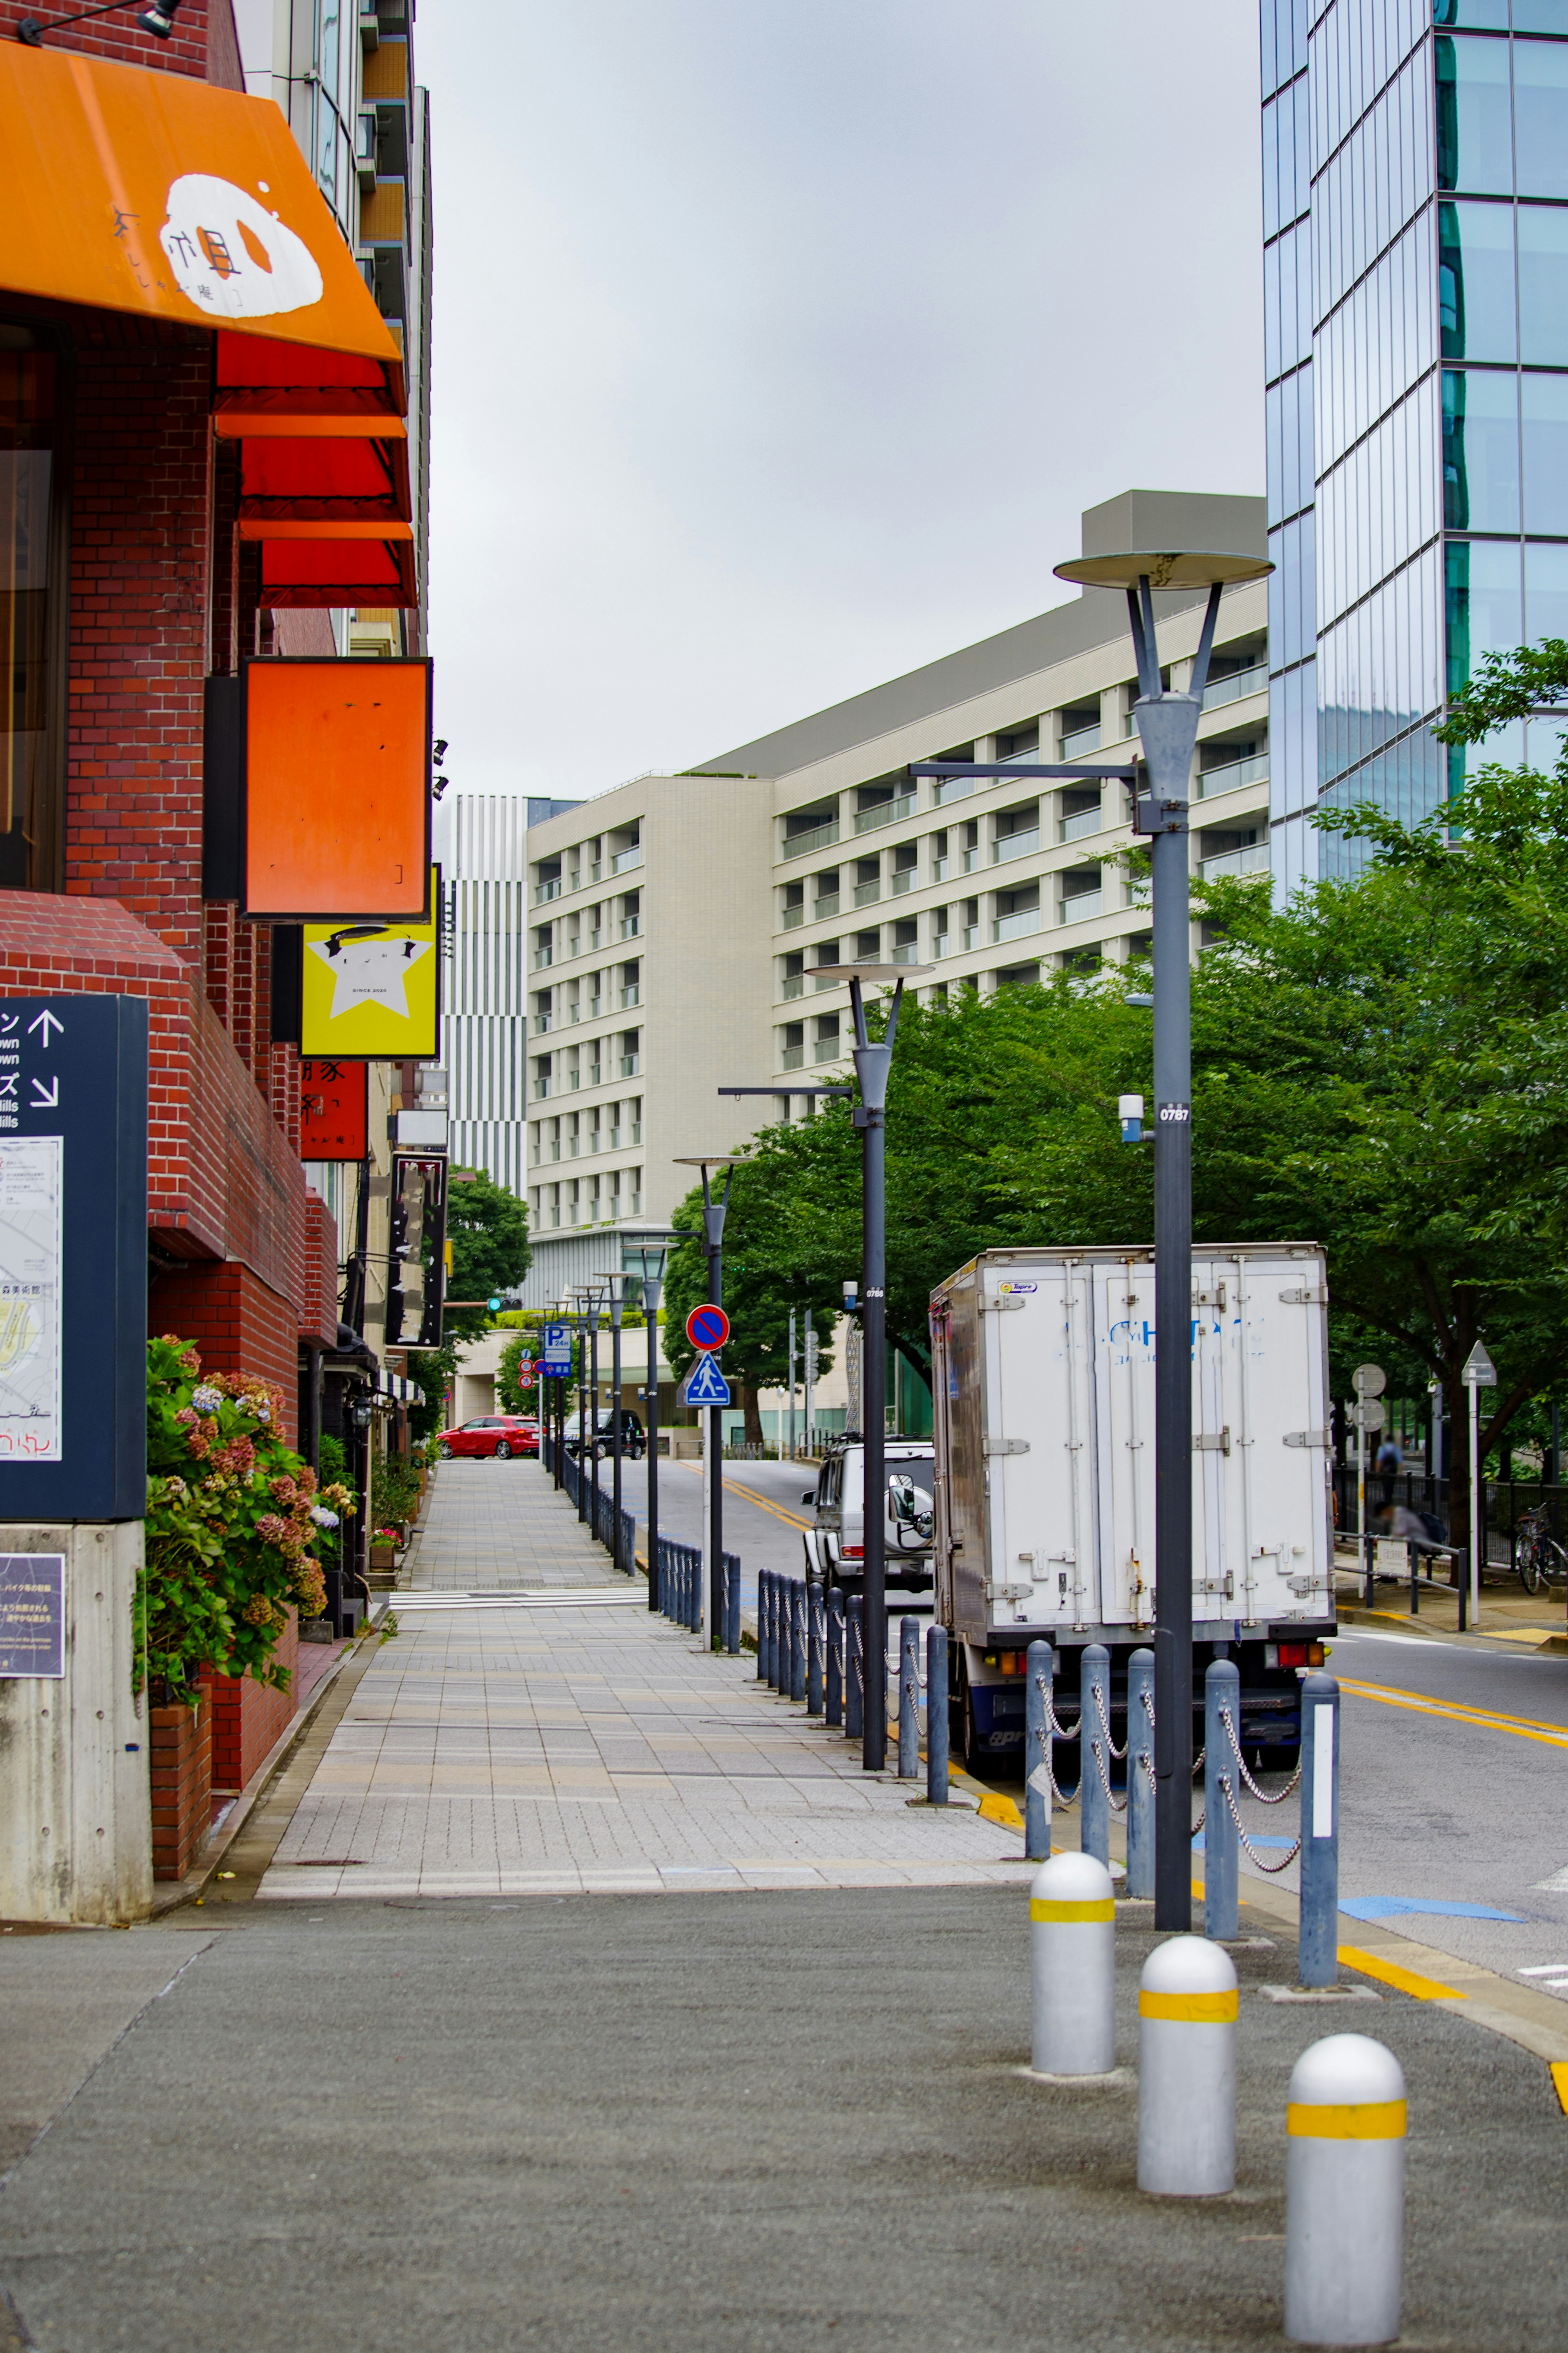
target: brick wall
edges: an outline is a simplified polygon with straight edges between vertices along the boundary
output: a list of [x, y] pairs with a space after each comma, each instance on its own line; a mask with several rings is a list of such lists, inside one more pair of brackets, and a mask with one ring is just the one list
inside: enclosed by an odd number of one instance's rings
[[289, 1670], [290, 1683], [281, 1691], [263, 1684], [249, 1676], [232, 1678], [214, 1673], [204, 1678], [204, 1704], [210, 1706], [212, 1757], [211, 1785], [215, 1793], [243, 1791], [290, 1722], [298, 1707], [293, 1684], [299, 1652], [298, 1614], [290, 1608], [289, 1627], [279, 1640], [273, 1657]]
[[[245, 87], [231, 0], [182, 0], [172, 35], [163, 41], [136, 27], [137, 6], [127, 5], [97, 20], [78, 24], [48, 36], [49, 47], [80, 52], [152, 69], [179, 73], [234, 90]], [[14, 38], [16, 24], [31, 14], [47, 22], [55, 11], [38, 9], [36, 0], [0, 0], [0, 37]]]
[[211, 1746], [212, 1708], [205, 1700], [196, 1708], [153, 1706], [149, 1711], [153, 1856], [154, 1880], [177, 1880], [184, 1877], [211, 1827], [212, 1753]]

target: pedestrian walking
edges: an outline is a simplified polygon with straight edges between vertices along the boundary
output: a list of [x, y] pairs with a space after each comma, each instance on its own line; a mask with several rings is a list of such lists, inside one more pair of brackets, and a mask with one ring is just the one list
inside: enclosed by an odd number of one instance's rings
[[1402, 1449], [1391, 1430], [1384, 1436], [1375, 1459], [1375, 1470], [1382, 1481], [1382, 1504], [1386, 1509], [1394, 1504], [1394, 1483], [1402, 1470], [1403, 1462]]

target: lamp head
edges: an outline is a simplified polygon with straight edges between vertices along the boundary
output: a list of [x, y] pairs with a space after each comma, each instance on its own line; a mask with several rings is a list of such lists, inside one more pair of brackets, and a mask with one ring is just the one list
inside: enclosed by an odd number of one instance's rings
[[135, 21], [140, 28], [156, 37], [166, 40], [174, 29], [174, 23], [181, 0], [152, 0], [152, 4], [138, 15]]
[[1270, 560], [1250, 553], [1169, 550], [1145, 550], [1111, 554], [1082, 555], [1054, 566], [1055, 575], [1076, 585], [1136, 591], [1146, 577], [1152, 591], [1208, 588], [1218, 583], [1227, 585], [1261, 579], [1276, 568]]

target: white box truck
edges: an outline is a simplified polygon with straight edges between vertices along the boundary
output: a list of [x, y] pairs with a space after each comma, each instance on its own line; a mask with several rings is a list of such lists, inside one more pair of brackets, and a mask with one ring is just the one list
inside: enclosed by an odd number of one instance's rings
[[[954, 1744], [975, 1764], [1024, 1747], [1026, 1645], [1044, 1637], [1057, 1652], [1057, 1714], [1065, 1724], [1076, 1716], [1079, 1652], [1092, 1641], [1110, 1650], [1114, 1738], [1124, 1738], [1127, 1658], [1152, 1640], [1154, 1609], [1154, 1261], [1152, 1249], [1026, 1249], [984, 1251], [931, 1293], [936, 1615], [950, 1630]], [[1242, 1676], [1242, 1746], [1250, 1764], [1293, 1767], [1300, 1739], [1298, 1670], [1319, 1664], [1334, 1625], [1326, 1268], [1319, 1245], [1289, 1243], [1195, 1246], [1193, 1260], [1193, 1598], [1195, 1736], [1200, 1745], [1203, 1672], [1213, 1656], [1233, 1657]]]

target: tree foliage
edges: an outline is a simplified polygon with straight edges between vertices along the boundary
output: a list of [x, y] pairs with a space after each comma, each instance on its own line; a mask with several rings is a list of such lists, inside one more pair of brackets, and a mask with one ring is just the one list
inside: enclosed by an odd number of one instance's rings
[[[508, 1188], [480, 1173], [449, 1183], [447, 1204], [447, 1237], [451, 1245], [452, 1269], [446, 1290], [451, 1299], [485, 1301], [519, 1285], [532, 1262], [526, 1203]], [[447, 1311], [443, 1338], [476, 1337], [490, 1321], [484, 1306], [475, 1309]]]

